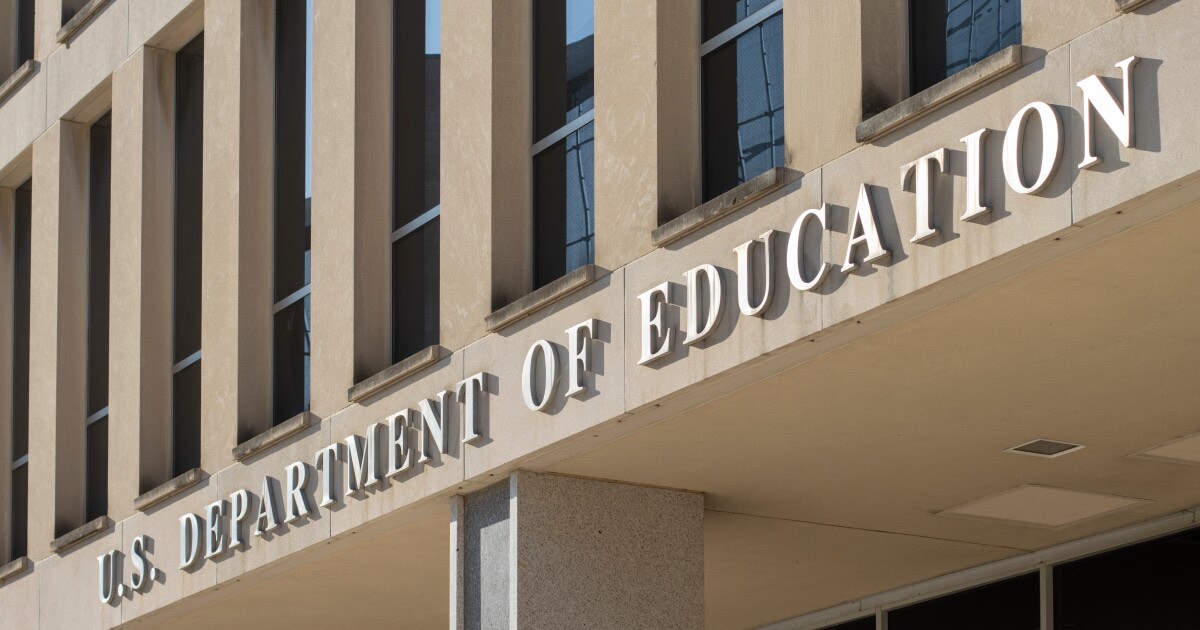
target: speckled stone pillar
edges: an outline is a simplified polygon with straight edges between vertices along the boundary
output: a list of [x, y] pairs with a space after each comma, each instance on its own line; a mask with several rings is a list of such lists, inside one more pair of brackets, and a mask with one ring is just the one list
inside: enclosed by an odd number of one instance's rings
[[521, 471], [499, 483], [455, 501], [452, 508], [451, 621], [455, 629], [544, 628], [699, 628], [703, 626], [703, 498], [701, 494]]

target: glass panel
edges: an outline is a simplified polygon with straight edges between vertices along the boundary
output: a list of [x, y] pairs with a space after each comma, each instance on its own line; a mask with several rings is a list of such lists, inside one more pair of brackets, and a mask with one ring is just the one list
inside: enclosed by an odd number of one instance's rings
[[438, 342], [439, 298], [439, 257], [440, 219], [435, 219], [402, 238], [393, 244], [393, 297], [393, 359], [398, 361]]
[[17, 468], [12, 471], [11, 518], [10, 552], [9, 560], [27, 555], [28, 503], [28, 463]]
[[399, 0], [395, 4], [394, 43], [395, 77], [393, 83], [395, 110], [395, 150], [393, 184], [395, 190], [394, 229], [402, 227], [440, 203], [439, 170], [440, 78], [440, 0], [427, 0], [423, 3]]
[[31, 201], [32, 191], [31, 182], [26, 182], [15, 191], [15, 215], [14, 282], [12, 410], [12, 459], [16, 460], [28, 453], [29, 355]]
[[33, 58], [34, 50], [34, 10], [35, 0], [17, 0], [16, 9], [16, 18], [17, 26], [16, 35], [17, 39], [16, 48], [17, 55], [14, 65], [14, 69], [26, 61]]
[[309, 408], [310, 351], [311, 317], [310, 298], [306, 297], [275, 314], [274, 329], [274, 424], [282, 423]]
[[62, 25], [64, 25], [86, 5], [89, 0], [61, 0]]
[[579, 267], [594, 261], [593, 173], [594, 167], [594, 124], [589, 123], [560, 142], [539, 153], [534, 159], [535, 210], [534, 215], [536, 245], [535, 250], [535, 284], [540, 287]]
[[108, 444], [108, 418], [105, 417], [86, 426], [85, 464], [86, 468], [86, 489], [85, 522], [107, 514]]
[[912, 605], [888, 613], [887, 626], [890, 630], [956, 630], [962, 628], [970, 628], [974, 630], [1040, 630], [1040, 579], [1038, 573], [1032, 573]]
[[910, 5], [911, 76], [913, 93], [919, 92], [981, 60], [991, 54], [1021, 41], [1020, 0], [912, 0]]
[[593, 72], [594, 13], [592, 0], [535, 0], [534, 9], [535, 55], [535, 108], [534, 142], [540, 140], [593, 108], [594, 77]]
[[86, 415], [90, 416], [108, 405], [109, 305], [109, 245], [111, 150], [111, 114], [107, 114], [91, 126], [90, 137], [89, 188], [89, 242], [88, 261], [87, 390]]
[[702, 40], [706, 41], [718, 35], [722, 32], [771, 3], [774, 0], [703, 0], [703, 17]]
[[277, 2], [276, 79], [275, 105], [276, 113], [275, 146], [275, 219], [274, 233], [275, 300], [279, 301], [308, 284], [309, 280], [305, 258], [309, 246], [308, 229], [308, 208], [311, 195], [311, 0], [305, 2]]
[[174, 258], [174, 363], [193, 354], [200, 349], [201, 276], [202, 272], [201, 247], [202, 219], [203, 66], [203, 35], [199, 35], [176, 55], [176, 122]]
[[783, 21], [783, 15], [779, 12], [744, 33], [734, 41], [706, 55], [702, 60], [702, 93], [704, 160], [704, 199], [708, 200], [770, 169], [784, 164]]
[[1125, 630], [1132, 628], [1152, 628], [1158, 630], [1180, 630], [1196, 628], [1200, 613], [1200, 599], [1196, 598], [1194, 583], [1196, 567], [1200, 565], [1200, 531], [1192, 531], [1120, 549], [1056, 567], [1054, 571], [1054, 629]]
[[201, 442], [200, 414], [201, 370], [201, 362], [197, 361], [173, 376], [173, 477], [200, 466]]

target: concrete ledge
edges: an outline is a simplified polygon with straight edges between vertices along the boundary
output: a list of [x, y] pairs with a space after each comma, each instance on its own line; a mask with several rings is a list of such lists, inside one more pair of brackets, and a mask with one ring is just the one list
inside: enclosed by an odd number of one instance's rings
[[787, 182], [789, 170], [777, 167], [769, 170], [747, 181], [670, 221], [654, 229], [652, 233], [652, 244], [656, 247], [663, 247], [745, 206], [751, 202], [777, 189]]
[[0, 582], [15, 576], [24, 571], [31, 565], [28, 556], [22, 556], [0, 566]]
[[138, 496], [134, 501], [135, 510], [143, 511], [182, 492], [200, 481], [206, 477], [204, 471], [199, 468], [194, 468]]
[[438, 361], [447, 354], [446, 349], [438, 345], [433, 345], [419, 351], [408, 357], [350, 387], [348, 391], [348, 400], [352, 403], [371, 397], [387, 387], [406, 377], [411, 375]]
[[51, 541], [51, 551], [58, 554], [112, 527], [115, 523], [107, 516], [101, 516]]
[[31, 76], [39, 65], [36, 60], [30, 59], [21, 64], [13, 73], [0, 84], [0, 104]]
[[237, 461], [241, 461], [259, 452], [302, 432], [318, 423], [317, 417], [309, 411], [305, 411], [243, 442], [232, 449], [233, 458]]
[[1130, 12], [1150, 2], [1152, 0], [1116, 0], [1116, 8], [1118, 12], [1126, 13]]
[[1022, 46], [1018, 44], [1007, 47], [991, 55], [963, 70], [879, 113], [859, 123], [856, 128], [856, 140], [861, 143], [871, 142], [883, 135], [915, 120], [1019, 68], [1022, 64]]
[[90, 0], [59, 30], [56, 36], [57, 43], [65, 43], [78, 31], [84, 27], [110, 0]]
[[494, 332], [522, 319], [592, 283], [596, 276], [596, 265], [588, 264], [574, 270], [544, 286], [526, 295], [486, 316], [485, 324], [487, 332]]

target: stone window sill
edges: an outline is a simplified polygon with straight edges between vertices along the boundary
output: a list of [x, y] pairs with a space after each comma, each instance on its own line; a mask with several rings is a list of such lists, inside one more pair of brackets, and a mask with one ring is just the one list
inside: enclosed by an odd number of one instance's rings
[[110, 2], [110, 0], [90, 0], [65, 24], [61, 27], [56, 36], [57, 43], [66, 43], [80, 30], [89, 23], [94, 16], [99, 13], [102, 8]]
[[96, 535], [101, 533], [113, 527], [114, 523], [108, 516], [101, 516], [51, 541], [51, 551], [57, 554], [61, 554], [68, 549], [77, 545]]
[[0, 83], [0, 103], [6, 100], [8, 96], [12, 93], [28, 79], [34, 72], [38, 66], [38, 61], [31, 59], [21, 64], [10, 76]]
[[861, 143], [871, 142], [938, 109], [979, 88], [1021, 67], [1023, 61], [1022, 46], [1018, 44], [1002, 49], [965, 69], [879, 113], [860, 122], [856, 128], [856, 140]]
[[0, 567], [0, 584], [24, 572], [30, 565], [30, 559], [26, 556], [21, 556], [1, 566]]
[[144, 511], [169, 499], [183, 492], [198, 483], [207, 476], [201, 468], [194, 468], [138, 496], [134, 501], [134, 508], [139, 511]]
[[1152, 0], [1115, 0], [1117, 10], [1122, 13], [1126, 13], [1131, 12], [1150, 2]]
[[250, 457], [305, 431], [319, 423], [317, 417], [309, 411], [305, 411], [237, 445], [232, 451], [233, 456], [236, 461], [242, 461]]
[[495, 332], [525, 318], [583, 288], [593, 283], [597, 276], [597, 268], [593, 263], [578, 268], [486, 316], [485, 323], [487, 332]]
[[442, 359], [447, 354], [446, 349], [438, 345], [433, 345], [419, 351], [408, 357], [350, 387], [348, 391], [348, 402], [355, 403], [374, 396], [383, 390], [401, 380], [418, 372]]
[[653, 246], [658, 247], [665, 247], [739, 209], [788, 183], [791, 171], [784, 168], [773, 168], [749, 180], [654, 229], [651, 236]]

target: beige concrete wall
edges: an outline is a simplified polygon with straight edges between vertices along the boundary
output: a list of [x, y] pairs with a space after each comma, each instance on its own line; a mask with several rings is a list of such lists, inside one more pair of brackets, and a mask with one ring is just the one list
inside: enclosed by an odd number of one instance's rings
[[53, 126], [35, 142], [33, 172], [37, 184], [33, 192], [31, 232], [30, 361], [30, 504], [29, 556], [36, 560], [47, 556], [52, 538], [84, 523], [83, 474], [82, 470], [85, 410], [84, 391], [86, 323], [88, 144], [88, 126], [63, 120]]
[[445, 3], [442, 15], [441, 160], [441, 232], [446, 245], [441, 250], [441, 345], [457, 350], [484, 335], [484, 316], [532, 290], [531, 257], [531, 101], [530, 97], [531, 1], [492, 0], [485, 3]]
[[[349, 5], [341, 0], [319, 0], [314, 3], [315, 21], [322, 26], [314, 30], [313, 110], [313, 308], [312, 412], [326, 418], [348, 405], [347, 391], [353, 384], [391, 365], [391, 309], [392, 125], [391, 53], [392, 9], [387, 2], [365, 2]], [[347, 55], [346, 42], [353, 42], [353, 54]]]
[[205, 8], [205, 87], [204, 100], [203, 209], [202, 352], [202, 469], [218, 470], [232, 463], [231, 449], [239, 442], [271, 427], [272, 270], [273, 146], [273, 60], [274, 4], [270, 2], [239, 2], [230, 0], [209, 2]]
[[699, 44], [699, 4], [687, 2], [655, 3], [628, 0], [596, 3], [595, 12], [595, 139], [595, 264], [613, 270], [653, 250], [649, 235], [656, 226], [697, 206], [699, 199], [699, 60], [696, 50]]
[[[125, 418], [163, 404], [135, 372], [154, 362], [147, 339], [161, 334], [152, 305], [160, 288], [161, 218], [170, 94], [166, 54], [132, 44], [134, 36], [182, 42], [194, 35], [196, 3], [182, 3], [137, 28], [99, 21], [0, 107], [0, 173], [11, 173], [33, 142], [34, 202], [31, 441], [31, 553], [48, 593], [78, 603], [61, 612], [44, 605], [45, 627], [68, 627], [79, 619], [112, 625], [92, 599], [96, 553], [128, 546], [130, 536], [152, 531], [172, 580], [144, 598], [124, 602], [124, 622], [241, 578], [254, 569], [294, 566], [326, 542], [404, 513], [418, 503], [474, 487], [516, 466], [547, 464], [621, 435], [912, 314], [914, 302], [928, 308], [959, 295], [939, 284], [1005, 257], [1039, 248], [1080, 221], [1104, 221], [1116, 206], [1184, 180], [1198, 169], [1190, 69], [1200, 56], [1187, 25], [1198, 19], [1195, 3], [1157, 0], [1150, 11], [1108, 24], [1110, 3], [1088, 0], [1079, 21], [1039, 18], [1052, 5], [1026, 0], [1028, 45], [1054, 47], [1041, 59], [870, 146], [853, 143], [853, 126], [861, 115], [866, 15], [857, 4], [791, 0], [785, 5], [788, 159], [806, 177], [666, 249], [648, 250], [645, 232], [665, 215], [695, 202], [695, 129], [686, 85], [695, 80], [694, 32], [679, 27], [695, 6], [615, 2], [597, 7], [597, 32], [617, 39], [597, 47], [598, 261], [614, 269], [590, 287], [496, 336], [483, 333], [483, 316], [529, 288], [529, 3], [446, 3], [443, 16], [442, 343], [455, 353], [362, 405], [341, 403], [346, 385], [381, 363], [387, 319], [380, 320], [380, 275], [362, 266], [386, 263], [387, 193], [368, 164], [386, 151], [378, 94], [380, 6], [334, 12], [332, 0], [319, 0], [318, 52], [335, 50], [344, 37], [363, 35], [350, 62], [329, 52], [318, 56], [316, 121], [314, 406], [323, 424], [244, 464], [230, 460], [233, 444], [270, 423], [272, 99], [273, 11], [268, 3], [210, 0], [202, 7], [206, 41], [204, 256], [203, 467], [214, 477], [156, 510], [135, 514], [72, 554], [48, 558], [55, 527], [81, 521], [82, 364], [86, 226], [86, 125], [58, 120], [60, 114], [84, 120], [111, 94], [118, 135], [114, 151], [114, 302], [132, 311], [114, 316], [113, 443], [147, 427]], [[460, 446], [445, 462], [251, 549], [188, 574], [173, 571], [179, 515], [275, 474], [292, 461], [311, 461], [314, 452], [484, 368], [498, 378], [489, 444]], [[732, 248], [771, 229], [787, 229], [799, 212], [827, 201], [844, 214], [861, 181], [877, 187], [889, 245], [905, 255], [869, 273], [844, 277], [828, 294], [789, 294], [768, 318], [733, 317], [717, 332], [718, 342], [692, 347], [653, 369], [637, 365], [636, 294], [701, 262], [732, 266]], [[912, 195], [896, 187], [897, 167], [941, 145], [961, 151], [956, 139], [980, 127], [1003, 129], [1019, 106], [1036, 98], [1051, 101], [1068, 117], [1066, 158], [1049, 192], [1041, 197], [1018, 196], [997, 183], [994, 158], [987, 192], [1009, 214], [991, 224], [945, 223], [958, 238], [912, 246]], [[1077, 173], [1079, 124], [1064, 109], [1080, 107], [1075, 82], [1093, 72], [1118, 76], [1111, 64], [1132, 53], [1165, 62], [1149, 65], [1140, 135], [1148, 144], [1129, 150], [1102, 143], [1113, 170]], [[593, 316], [611, 325], [599, 346], [607, 359], [593, 398], [562, 400], [548, 414], [529, 412], [518, 398], [520, 357], [537, 338], [563, 343], [561, 330]], [[124, 516], [140, 481], [113, 471], [113, 517]], [[13, 611], [29, 593], [29, 579], [0, 587], [0, 608]], [[114, 445], [114, 465], [135, 451], [144, 472], [160, 465], [146, 452], [148, 428], [136, 450]], [[846, 234], [827, 235], [827, 259], [840, 259]], [[104, 15], [114, 21], [118, 5], [133, 14], [137, 0], [115, 0]], [[133, 56], [110, 54], [108, 37], [133, 48]], [[963, 200], [960, 172], [947, 198]], [[639, 55], [624, 67], [611, 60], [633, 50]], [[621, 20], [655, 20], [657, 31], [637, 21], [621, 29]]]
[[173, 333], [174, 92], [175, 54], [159, 49], [141, 48], [113, 74], [113, 149], [110, 285], [110, 477], [109, 515], [117, 521], [133, 513], [133, 498], [172, 478], [171, 452]]

